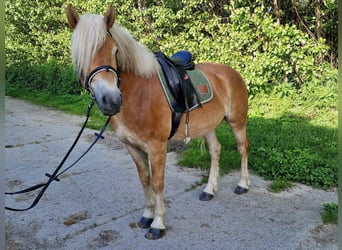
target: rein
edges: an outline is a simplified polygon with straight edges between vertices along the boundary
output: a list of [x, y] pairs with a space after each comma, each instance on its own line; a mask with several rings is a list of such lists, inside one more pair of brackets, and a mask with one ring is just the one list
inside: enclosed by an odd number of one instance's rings
[[41, 190], [33, 202], [29, 207], [21, 209], [13, 208], [9, 207], [5, 207], [6, 210], [15, 211], [26, 211], [31, 209], [35, 207], [38, 203], [50, 184], [54, 181], [60, 182], [60, 180], [58, 177], [64, 173], [72, 167], [83, 158], [96, 143], [101, 137], [101, 139], [105, 138], [102, 135], [106, 129], [111, 117], [109, 117], [99, 133], [95, 133], [96, 137], [94, 141], [82, 155], [74, 162], [67, 168], [60, 172], [61, 169], [65, 162], [76, 145], [87, 123], [90, 116], [90, 112], [92, 108], [95, 103], [95, 99], [93, 97], [92, 100], [88, 107], [86, 115], [86, 119], [84, 123], [75, 140], [65, 156], [52, 174], [44, 174], [49, 178], [47, 182], [38, 184], [28, 188], [15, 192], [6, 192], [5, 195], [13, 195], [26, 193], [31, 192], [37, 189], [42, 188]]

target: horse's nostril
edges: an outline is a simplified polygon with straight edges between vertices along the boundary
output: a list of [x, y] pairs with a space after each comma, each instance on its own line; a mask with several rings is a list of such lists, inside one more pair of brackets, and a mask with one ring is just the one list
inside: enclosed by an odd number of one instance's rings
[[105, 103], [107, 102], [107, 100], [106, 96], [103, 96], [102, 98], [102, 102]]

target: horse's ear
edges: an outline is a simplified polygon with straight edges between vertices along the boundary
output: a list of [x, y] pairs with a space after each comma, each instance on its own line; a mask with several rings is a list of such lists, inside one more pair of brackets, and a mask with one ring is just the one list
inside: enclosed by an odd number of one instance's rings
[[115, 11], [112, 5], [110, 5], [104, 16], [104, 20], [106, 24], [107, 28], [108, 31], [113, 25], [115, 21]]
[[79, 16], [75, 9], [73, 8], [71, 4], [68, 4], [66, 10], [67, 17], [68, 21], [69, 24], [72, 29], [76, 29], [75, 28], [79, 20]]

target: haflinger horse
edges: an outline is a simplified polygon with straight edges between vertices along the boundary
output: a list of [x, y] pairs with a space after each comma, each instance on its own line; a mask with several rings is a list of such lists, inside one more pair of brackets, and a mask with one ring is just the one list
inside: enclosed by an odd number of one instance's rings
[[[159, 65], [153, 52], [137, 41], [123, 28], [115, 23], [115, 10], [111, 5], [103, 16], [92, 14], [85, 14], [80, 17], [72, 6], [68, 5], [66, 10], [68, 22], [73, 31], [72, 40], [72, 57], [81, 82], [84, 88], [88, 89], [96, 100], [98, 107], [103, 114], [111, 117], [111, 124], [117, 137], [123, 142], [136, 165], [145, 196], [145, 207], [141, 220], [137, 223], [140, 228], [150, 228], [144, 237], [151, 239], [158, 239], [164, 236], [166, 230], [165, 221], [165, 208], [163, 200], [164, 177], [168, 138], [170, 134], [172, 120], [172, 113], [165, 96], [158, 77]], [[241, 157], [241, 176], [235, 193], [240, 194], [248, 192], [249, 176], [247, 167], [248, 149], [249, 144], [246, 131], [248, 104], [248, 95], [246, 86], [240, 74], [230, 67], [216, 63], [200, 63], [195, 66], [203, 72], [211, 82], [213, 91], [213, 99], [190, 112], [189, 117], [188, 130], [186, 134], [186, 115], [182, 116], [178, 129], [171, 140], [183, 140], [187, 136], [194, 138], [203, 137], [208, 145], [211, 161], [208, 183], [200, 195], [200, 200], [211, 200], [217, 190], [217, 184], [219, 173], [219, 159], [221, 146], [216, 136], [215, 129], [223, 120], [227, 121], [232, 130], [237, 142], [237, 147]]]

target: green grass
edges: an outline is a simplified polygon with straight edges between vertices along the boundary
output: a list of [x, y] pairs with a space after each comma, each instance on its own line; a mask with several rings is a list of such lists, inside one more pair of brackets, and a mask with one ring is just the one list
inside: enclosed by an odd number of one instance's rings
[[321, 212], [321, 218], [324, 224], [337, 224], [338, 220], [338, 205], [335, 203], [325, 203], [323, 209]]
[[[294, 92], [282, 97], [276, 90], [271, 93], [257, 95], [250, 101], [247, 131], [250, 140], [249, 159], [249, 168], [266, 179], [273, 180], [279, 180], [303, 183], [314, 187], [327, 189], [331, 187], [336, 187], [338, 178], [337, 149], [337, 83], [336, 86], [323, 86], [304, 88], [300, 93]], [[237, 151], [235, 140], [228, 125], [224, 122], [215, 130], [222, 145], [220, 163], [220, 173], [225, 174], [232, 170], [240, 168], [240, 157]], [[182, 165], [204, 169], [209, 169], [210, 163], [210, 157], [208, 151], [202, 152], [198, 140], [192, 140], [182, 155], [182, 159], [178, 162]]]
[[291, 182], [287, 181], [280, 180], [276, 180], [268, 187], [269, 191], [276, 193], [278, 193], [286, 190], [292, 187], [294, 185]]

